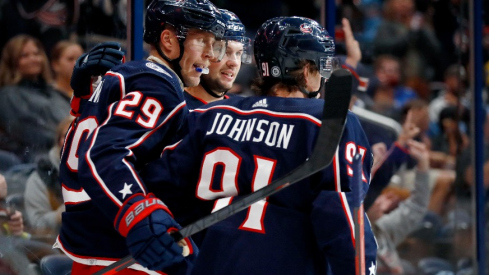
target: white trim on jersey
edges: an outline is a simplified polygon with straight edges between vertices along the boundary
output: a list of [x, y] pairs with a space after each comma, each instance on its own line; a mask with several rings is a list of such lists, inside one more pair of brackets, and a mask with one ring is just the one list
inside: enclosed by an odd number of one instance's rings
[[344, 192], [339, 192], [339, 193], [344, 210], [347, 217], [348, 222], [350, 227], [352, 238], [354, 240], [355, 240], [355, 236], [354, 223], [351, 213], [350, 207], [349, 206], [348, 201]]
[[66, 187], [62, 184], [62, 193], [63, 199], [65, 204], [76, 204], [88, 201], [92, 200], [91, 199], [87, 193], [82, 188], [79, 190], [71, 190]]
[[[333, 169], [335, 170], [334, 175], [335, 184], [337, 189], [338, 194], [342, 205], [343, 210], [347, 219], [350, 228], [350, 232], [353, 242], [354, 242], [355, 242], [355, 237], [354, 222], [352, 217], [350, 208], [348, 202], [348, 201], [344, 192], [339, 192], [341, 189], [341, 179], [340, 174], [339, 157], [339, 153], [338, 148], [340, 147], [337, 147], [337, 148], [334, 159], [334, 165]], [[353, 248], [354, 247], [354, 243], [353, 244]]]
[[296, 117], [309, 120], [319, 126], [322, 124], [320, 119], [318, 119], [315, 117], [311, 115], [303, 113], [291, 113], [277, 112], [264, 109], [247, 110], [242, 110], [232, 106], [222, 105], [217, 105], [204, 109], [199, 108], [192, 110], [189, 111], [192, 112], [205, 112], [206, 110], [217, 109], [225, 109], [236, 112], [236, 113], [241, 114], [249, 114], [264, 113], [271, 116], [280, 117], [285, 117], [289, 118], [292, 117]]
[[108, 109], [108, 116], [106, 120], [98, 127], [94, 130], [93, 136], [89, 149], [88, 149], [86, 154], [86, 158], [90, 167], [91, 173], [107, 195], [111, 198], [113, 202], [117, 204], [120, 208], [122, 206], [122, 202], [113, 194], [102, 179], [98, 173], [94, 163], [93, 162], [90, 156], [91, 154], [91, 150], [97, 138], [98, 133], [100, 128], [104, 126], [109, 121], [112, 116], [112, 110], [114, 106], [114, 105], [119, 102], [115, 102], [110, 105]]
[[341, 180], [339, 162], [339, 145], [336, 149], [336, 150], [333, 162], [335, 164], [333, 168], [334, 169], [335, 181], [335, 190], [339, 192], [342, 190], [341, 184]]
[[121, 74], [116, 72], [110, 71], [109, 71], [105, 74], [108, 75], [120, 78], [119, 79], [120, 87], [121, 96], [120, 94], [120, 99], [124, 98], [126, 95], [125, 83], [124, 76]]

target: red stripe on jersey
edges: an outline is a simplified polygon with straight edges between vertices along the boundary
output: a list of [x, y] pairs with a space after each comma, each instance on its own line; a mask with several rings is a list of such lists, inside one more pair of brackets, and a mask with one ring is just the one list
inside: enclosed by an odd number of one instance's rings
[[79, 189], [75, 189], [67, 187], [64, 183], [60, 184], [62, 185], [62, 187], [69, 191], [74, 192], [82, 192], [83, 190], [83, 189], [81, 186]]
[[165, 151], [170, 150], [170, 151], [175, 149], [181, 142], [183, 140], [181, 140], [176, 143], [172, 145], [167, 146], [163, 149], [161, 154], [160, 155], [161, 158], [165, 152]]
[[345, 216], [349, 225], [352, 242], [353, 247], [355, 247], [355, 236], [354, 225], [352, 224], [351, 217], [349, 214], [349, 207], [346, 198], [343, 193], [339, 192], [338, 194], [340, 199]]
[[125, 91], [124, 78], [121, 74], [109, 71], [104, 75], [109, 76], [117, 77], [119, 81], [120, 93], [120, 98], [126, 97], [125, 96], [126, 92]]
[[260, 109], [245, 111], [239, 109], [235, 107], [230, 106], [218, 105], [219, 106], [214, 106], [207, 109], [195, 109], [192, 111], [202, 113], [212, 109], [222, 109], [231, 111], [241, 115], [264, 114], [275, 117], [286, 118], [296, 118], [309, 120], [311, 122], [317, 125], [317, 126], [321, 126], [321, 120], [318, 119], [310, 115], [305, 114], [301, 113], [282, 113]]
[[100, 127], [104, 126], [109, 120], [112, 116], [112, 109], [115, 104], [116, 103], [112, 103], [108, 108], [108, 114], [109, 114], [106, 120], [98, 127], [94, 131], [90, 146], [86, 154], [85, 153], [85, 158], [89, 167], [91, 173], [93, 177], [99, 185], [110, 200], [119, 207], [122, 206], [122, 202], [120, 202], [117, 198], [110, 190], [106, 185], [105, 183], [100, 177], [95, 166], [90, 157], [90, 154], [97, 137]]

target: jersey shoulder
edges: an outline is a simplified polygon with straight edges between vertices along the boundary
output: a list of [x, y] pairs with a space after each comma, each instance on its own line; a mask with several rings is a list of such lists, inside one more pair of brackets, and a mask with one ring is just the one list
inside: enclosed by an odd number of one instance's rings
[[124, 82], [124, 84], [128, 90], [133, 90], [144, 89], [145, 86], [151, 87], [160, 85], [171, 86], [177, 90], [183, 90], [179, 77], [171, 69], [164, 65], [149, 61], [142, 60], [140, 61], [132, 61], [115, 67], [106, 74], [106, 76], [113, 76], [113, 80], [120, 82]]
[[206, 102], [194, 96], [186, 91], [184, 91], [184, 97], [187, 104], [187, 108], [190, 110], [193, 110], [201, 107], [207, 104], [206, 103]]
[[324, 103], [324, 101], [320, 99], [288, 98], [275, 97], [271, 96], [253, 96], [249, 97], [233, 96], [226, 100], [213, 102], [198, 108], [203, 110], [223, 108], [226, 106], [233, 107], [245, 111], [265, 110], [265, 111], [285, 113], [304, 113], [320, 119], [322, 116], [322, 110]]

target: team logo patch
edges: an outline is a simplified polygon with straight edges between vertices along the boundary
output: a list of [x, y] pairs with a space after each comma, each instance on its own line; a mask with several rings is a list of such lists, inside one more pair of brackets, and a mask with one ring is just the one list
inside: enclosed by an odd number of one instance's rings
[[300, 25], [300, 31], [304, 33], [312, 33], [312, 26], [306, 23], [304, 23]]
[[152, 62], [148, 62], [147, 61], [146, 66], [149, 68], [157, 71], [161, 73], [167, 74], [163, 69], [154, 63]]
[[274, 66], [271, 68], [271, 72], [272, 76], [276, 77], [280, 76], [281, 72], [280, 73], [280, 68], [278, 66]]

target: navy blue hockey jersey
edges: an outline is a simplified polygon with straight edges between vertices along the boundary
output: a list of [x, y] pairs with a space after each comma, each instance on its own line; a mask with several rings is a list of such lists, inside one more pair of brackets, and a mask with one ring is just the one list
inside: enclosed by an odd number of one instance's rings
[[60, 175], [66, 211], [62, 216], [62, 226], [57, 245], [75, 261], [88, 265], [107, 265], [129, 254], [124, 238], [114, 229], [114, 219], [124, 200], [136, 193], [148, 193], [147, 188], [136, 172], [146, 163], [159, 157], [159, 152], [166, 146], [178, 138], [177, 132], [182, 131], [188, 112], [183, 96], [183, 89], [176, 74], [166, 66], [148, 61], [134, 61], [114, 68], [106, 74], [97, 88], [90, 97], [80, 102], [80, 115], [68, 131], [62, 153], [62, 159], [60, 167]]
[[[208, 103], [205, 101], [192, 95], [186, 91], [184, 91], [184, 96], [187, 106], [187, 107], [189, 110], [193, 110], [198, 108]], [[223, 99], [227, 99], [230, 97], [227, 95], [225, 95]]]
[[[184, 139], [164, 149], [160, 160], [147, 165], [140, 175], [151, 190], [167, 204], [180, 224], [185, 225], [226, 205], [237, 199], [266, 185], [300, 165], [311, 155], [321, 122], [323, 104], [322, 100], [263, 97], [236, 98], [215, 102], [192, 111], [188, 118], [189, 134]], [[193, 271], [194, 274], [327, 274], [328, 263], [335, 274], [355, 274], [354, 228], [351, 211], [352, 202], [348, 192], [351, 188], [352, 174], [351, 165], [356, 151], [363, 155], [363, 198], [367, 192], [372, 160], [370, 147], [356, 116], [349, 112], [344, 133], [332, 164], [322, 171], [273, 195], [265, 200], [256, 203], [247, 209], [211, 227], [203, 234], [193, 237], [199, 246], [200, 253]], [[367, 267], [375, 267], [376, 243], [369, 224], [365, 223]]]

